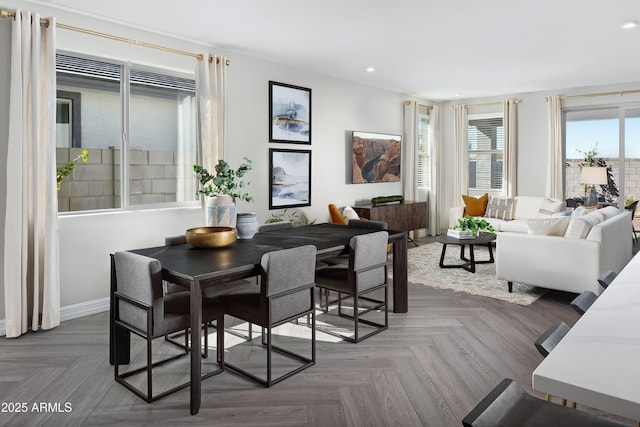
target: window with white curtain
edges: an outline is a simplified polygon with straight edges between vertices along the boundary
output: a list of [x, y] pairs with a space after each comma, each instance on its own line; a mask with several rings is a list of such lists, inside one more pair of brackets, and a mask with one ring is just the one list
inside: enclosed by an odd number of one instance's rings
[[420, 106], [417, 119], [418, 149], [418, 165], [417, 167], [418, 177], [417, 181], [419, 189], [423, 189], [427, 190], [431, 188], [431, 173], [430, 169], [432, 145], [429, 128], [429, 124], [428, 107], [424, 106], [425, 110]]
[[56, 56], [57, 84], [57, 161], [58, 167], [76, 158], [82, 149], [88, 149], [89, 158], [86, 163], [77, 160], [74, 172], [64, 180], [58, 192], [59, 212], [154, 206], [174, 206], [178, 203], [196, 201], [197, 183], [191, 167], [196, 161], [196, 106], [194, 77], [170, 71], [58, 52]]
[[498, 193], [502, 190], [503, 183], [504, 147], [504, 136], [503, 117], [502, 113], [489, 113], [489, 114], [468, 115], [468, 191], [475, 193], [481, 192]]

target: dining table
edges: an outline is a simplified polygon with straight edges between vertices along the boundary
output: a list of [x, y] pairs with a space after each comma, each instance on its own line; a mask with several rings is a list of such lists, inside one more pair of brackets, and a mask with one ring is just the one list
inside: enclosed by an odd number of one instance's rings
[[[129, 251], [156, 259], [161, 263], [163, 280], [183, 285], [190, 290], [190, 325], [202, 325], [202, 289], [260, 275], [260, 263], [262, 255], [277, 250], [293, 248], [310, 244], [317, 248], [317, 260], [321, 261], [348, 252], [350, 239], [355, 236], [375, 232], [380, 230], [325, 223], [257, 233], [250, 239], [240, 239], [231, 245], [220, 248], [196, 248], [186, 244], [134, 249]], [[407, 232], [390, 230], [388, 240], [392, 247], [392, 278], [393, 312], [405, 314], [408, 310], [407, 264]], [[111, 305], [110, 363], [129, 364], [130, 352], [130, 337], [127, 332], [114, 326], [114, 293], [118, 288], [112, 256], [111, 269]], [[193, 416], [198, 413], [201, 402], [201, 357], [199, 351], [190, 351], [190, 411]], [[193, 327], [189, 329], [192, 344], [201, 342], [201, 328]], [[118, 340], [118, 354], [115, 353], [115, 340]]]

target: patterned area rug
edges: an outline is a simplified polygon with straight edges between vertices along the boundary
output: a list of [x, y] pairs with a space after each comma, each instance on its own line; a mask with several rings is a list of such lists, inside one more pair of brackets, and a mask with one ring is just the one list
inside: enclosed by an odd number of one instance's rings
[[[495, 276], [495, 264], [477, 264], [475, 274], [459, 268], [445, 269], [438, 267], [442, 248], [442, 243], [435, 242], [417, 247], [409, 248], [408, 253], [408, 282], [420, 284], [431, 287], [456, 291], [498, 299], [522, 305], [530, 305], [542, 296], [547, 291], [545, 289], [518, 283], [513, 283], [513, 292], [509, 294], [506, 281], [497, 280]], [[459, 246], [449, 245], [446, 250], [445, 265], [463, 263], [459, 258]], [[488, 260], [488, 248], [475, 246], [474, 253], [476, 260]], [[468, 257], [468, 247], [466, 253]]]

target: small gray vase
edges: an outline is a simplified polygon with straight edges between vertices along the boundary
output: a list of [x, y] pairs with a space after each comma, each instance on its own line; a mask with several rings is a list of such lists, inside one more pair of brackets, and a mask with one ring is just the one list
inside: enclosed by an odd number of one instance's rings
[[237, 213], [236, 226], [238, 234], [238, 239], [251, 239], [255, 234], [258, 230], [258, 224], [257, 220], [256, 213]]

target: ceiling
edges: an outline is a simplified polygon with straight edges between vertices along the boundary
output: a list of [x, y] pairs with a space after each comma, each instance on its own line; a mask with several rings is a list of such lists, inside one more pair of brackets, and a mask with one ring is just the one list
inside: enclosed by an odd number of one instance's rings
[[[163, 0], [32, 0], [33, 3], [45, 4], [106, 18], [134, 26], [209, 44], [226, 50], [262, 58], [290, 66], [431, 100], [447, 100], [640, 81], [640, 26], [630, 30], [622, 30], [621, 23], [640, 20], [640, 1], [632, 0], [420, 0], [183, 0], [179, 2]], [[367, 67], [375, 67], [375, 72], [366, 72]]]

